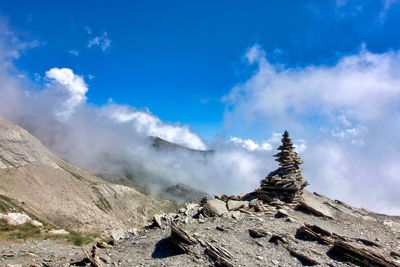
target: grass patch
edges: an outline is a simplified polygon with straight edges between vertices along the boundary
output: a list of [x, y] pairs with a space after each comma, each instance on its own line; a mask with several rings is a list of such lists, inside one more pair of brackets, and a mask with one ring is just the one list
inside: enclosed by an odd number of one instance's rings
[[27, 223], [19, 225], [10, 225], [6, 219], [0, 219], [0, 238], [3, 239], [20, 239], [33, 238], [37, 238], [41, 237], [41, 233], [40, 228], [30, 223]]
[[77, 246], [82, 246], [99, 240], [101, 241], [108, 242], [111, 240], [102, 238], [99, 234], [95, 233], [82, 234], [74, 231], [70, 231], [68, 235], [55, 235], [51, 234], [43, 233], [39, 227], [29, 223], [18, 225], [9, 225], [7, 219], [0, 219], [0, 240], [11, 239], [17, 239], [40, 238], [56, 240], [66, 240]]
[[88, 244], [94, 242], [93, 236], [90, 236], [90, 234], [86, 235], [85, 234], [81, 234], [74, 232], [70, 232], [65, 238], [72, 243], [77, 246], [80, 246]]
[[1, 213], [5, 213], [14, 210], [19, 210], [19, 208], [15, 200], [14, 200], [3, 195], [0, 195], [0, 211]]
[[69, 231], [68, 235], [54, 235], [49, 234], [43, 235], [43, 238], [57, 240], [66, 240], [77, 246], [82, 246], [96, 241], [100, 241], [109, 242], [110, 240], [102, 238], [99, 234], [95, 233], [80, 233], [73, 231]]

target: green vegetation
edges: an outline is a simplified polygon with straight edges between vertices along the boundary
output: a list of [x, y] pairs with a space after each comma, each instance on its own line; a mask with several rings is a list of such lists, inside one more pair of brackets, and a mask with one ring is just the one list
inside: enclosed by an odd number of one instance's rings
[[68, 235], [56, 235], [45, 233], [43, 233], [39, 227], [29, 223], [18, 225], [10, 225], [6, 219], [0, 219], [0, 240], [11, 239], [16, 239], [39, 238], [58, 240], [66, 240], [77, 246], [85, 245], [99, 240], [104, 242], [108, 242], [111, 240], [102, 238], [99, 234], [95, 233], [82, 234], [70, 230]]
[[36, 238], [41, 237], [41, 233], [40, 228], [30, 223], [27, 223], [19, 225], [9, 225], [7, 220], [5, 219], [0, 219], [0, 239], [19, 239], [32, 238]]
[[77, 246], [80, 246], [88, 244], [94, 242], [95, 235], [98, 239], [99, 237], [100, 236], [93, 234], [81, 234], [74, 232], [70, 232], [65, 238], [72, 243]]
[[69, 235], [53, 235], [47, 234], [42, 236], [43, 238], [57, 240], [66, 240], [77, 246], [81, 246], [97, 241], [102, 241], [107, 243], [111, 241], [111, 239], [106, 239], [101, 237], [99, 234], [95, 233], [80, 233], [73, 231], [69, 231]]
[[1, 213], [5, 213], [14, 209], [17, 209], [18, 207], [14, 200], [3, 195], [0, 195], [0, 211]]

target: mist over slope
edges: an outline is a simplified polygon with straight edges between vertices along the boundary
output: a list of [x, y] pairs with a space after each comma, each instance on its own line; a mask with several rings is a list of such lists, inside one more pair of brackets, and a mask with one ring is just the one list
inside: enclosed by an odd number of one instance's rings
[[0, 197], [2, 201], [1, 208], [2, 212], [16, 212], [16, 208], [30, 215], [44, 223], [68, 228], [76, 231], [95, 232], [108, 231], [117, 228], [125, 229], [144, 225], [151, 216], [158, 212], [175, 209], [175, 205], [171, 202], [156, 200], [149, 196], [145, 196], [134, 189], [126, 186], [108, 183], [59, 158], [49, 151], [35, 138], [22, 128], [13, 124], [0, 116]]
[[[225, 193], [250, 190], [258, 185], [260, 177], [264, 176], [268, 163], [265, 158], [229, 143], [222, 142], [214, 145], [216, 152], [205, 155], [184, 149], [160, 150], [153, 147], [153, 141], [147, 137], [153, 135], [161, 137], [167, 140], [192, 149], [204, 149], [208, 147], [198, 136], [190, 131], [188, 127], [174, 124], [166, 124], [158, 118], [146, 111], [138, 111], [131, 107], [119, 105], [111, 102], [99, 107], [93, 106], [83, 101], [78, 104], [74, 103], [73, 110], [67, 108], [69, 116], [59, 117], [60, 107], [64, 107], [73, 97], [67, 87], [62, 85], [56, 80], [49, 80], [44, 89], [37, 91], [28, 91], [15, 78], [8, 76], [6, 78], [16, 83], [0, 88], [8, 103], [1, 103], [0, 113], [31, 132], [53, 151], [77, 165], [91, 170], [95, 172], [104, 172], [120, 174], [127, 171], [133, 174], [149, 186], [152, 191], [166, 184], [186, 183], [206, 192], [219, 193], [223, 185]], [[74, 81], [79, 80], [80, 76], [73, 74], [70, 86], [75, 86]], [[67, 72], [67, 77], [71, 72], [61, 69], [57, 70], [61, 72]]]

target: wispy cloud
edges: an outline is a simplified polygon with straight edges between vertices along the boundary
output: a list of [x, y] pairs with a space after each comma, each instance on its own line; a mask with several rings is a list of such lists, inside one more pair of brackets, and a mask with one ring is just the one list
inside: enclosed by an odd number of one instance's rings
[[74, 56], [78, 56], [79, 55], [79, 51], [74, 49], [70, 49], [72, 50], [67, 50], [68, 53]]
[[36, 40], [38, 39], [23, 40], [12, 31], [9, 26], [7, 18], [0, 15], [0, 38], [2, 41], [0, 44], [0, 60], [9, 60], [18, 59], [21, 55], [23, 53], [33, 48], [38, 48], [36, 47], [44, 46], [47, 42]]
[[385, 18], [386, 20], [387, 13], [392, 6], [399, 3], [399, 0], [383, 0], [383, 6], [381, 11], [378, 17], [378, 19], [380, 22], [384, 22]]
[[106, 32], [105, 32], [100, 36], [94, 37], [93, 39], [89, 40], [87, 47], [90, 48], [96, 46], [100, 47], [103, 52], [105, 52], [111, 45], [111, 41], [108, 37], [108, 33]]
[[92, 30], [89, 26], [85, 26], [87, 27], [84, 27], [84, 29], [87, 33], [87, 34], [91, 35], [92, 34]]
[[370, 1], [359, 1], [337, 0], [333, 0], [322, 3], [315, 2], [311, 2], [306, 4], [306, 8], [313, 14], [321, 19], [326, 19], [327, 16], [332, 16], [339, 20], [353, 18], [355, 18], [367, 12], [373, 15], [371, 23], [376, 23], [381, 24], [385, 22], [387, 14], [391, 8], [395, 5], [399, 3], [399, 0], [392, 0]]

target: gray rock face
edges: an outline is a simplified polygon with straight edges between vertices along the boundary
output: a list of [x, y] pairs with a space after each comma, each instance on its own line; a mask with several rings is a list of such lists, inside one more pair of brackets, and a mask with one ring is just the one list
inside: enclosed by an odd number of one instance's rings
[[317, 196], [305, 190], [302, 196], [302, 200], [300, 202], [300, 208], [310, 212], [318, 216], [330, 218], [333, 218], [332, 212], [330, 210], [328, 206], [323, 204], [320, 197]]
[[49, 158], [49, 151], [41, 145], [39, 141], [25, 130], [13, 124], [4, 118], [0, 116], [0, 169], [15, 168], [29, 164], [45, 164], [53, 167], [57, 167]]
[[206, 205], [209, 210], [213, 213], [218, 216], [222, 216], [224, 214], [228, 212], [228, 210], [225, 202], [218, 199], [213, 199], [215, 200], [209, 200]]
[[227, 207], [229, 211], [233, 211], [238, 210], [238, 209], [243, 207], [247, 204], [248, 206], [248, 202], [246, 201], [241, 201], [229, 200], [227, 203]]

